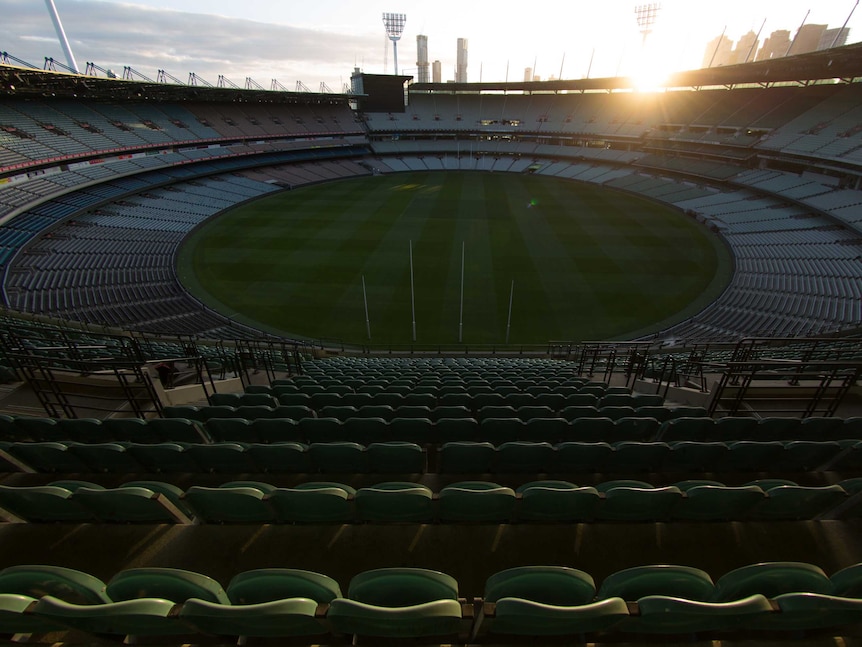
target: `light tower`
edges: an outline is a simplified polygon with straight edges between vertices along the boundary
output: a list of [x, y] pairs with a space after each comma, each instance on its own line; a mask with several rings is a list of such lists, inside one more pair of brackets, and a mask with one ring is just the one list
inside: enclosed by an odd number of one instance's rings
[[642, 47], [645, 46], [648, 35], [652, 32], [652, 28], [656, 21], [658, 13], [662, 7], [659, 3], [649, 3], [651, 4], [640, 5], [636, 6], [634, 11], [638, 25], [643, 36], [642, 43]]
[[393, 47], [393, 54], [395, 70], [395, 74], [398, 75], [397, 46], [397, 42], [401, 37], [406, 21], [406, 14], [388, 13], [383, 13], [383, 21], [388, 38], [392, 41]]
[[80, 75], [80, 72], [73, 54], [68, 40], [66, 35], [56, 7], [53, 0], [44, 0], [53, 22], [57, 36], [66, 57], [69, 68]]

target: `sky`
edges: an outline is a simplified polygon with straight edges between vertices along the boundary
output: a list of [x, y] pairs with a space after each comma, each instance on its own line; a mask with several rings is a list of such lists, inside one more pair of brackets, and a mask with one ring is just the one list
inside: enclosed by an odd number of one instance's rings
[[[454, 78], [456, 39], [468, 38], [468, 81], [521, 81], [528, 66], [542, 79], [643, 75], [658, 77], [667, 72], [701, 67], [707, 42], [723, 33], [734, 41], [750, 30], [761, 33], [761, 40], [774, 30], [785, 29], [794, 34], [803, 22], [841, 27], [851, 13], [849, 43], [862, 41], [862, 6], [853, 10], [858, 0], [724, 0], [662, 0], [655, 24], [644, 45], [634, 8], [646, 1], [580, 0], [508, 3], [479, 0], [234, 0], [54, 0], [81, 71], [91, 61], [120, 75], [125, 65], [154, 80], [159, 69], [186, 83], [191, 72], [215, 86], [220, 74], [242, 88], [248, 76], [267, 90], [274, 80], [291, 91], [300, 83], [310, 90], [342, 91], [354, 67], [373, 74], [394, 73], [392, 46], [385, 36], [382, 12], [406, 13], [406, 26], [398, 47], [399, 73], [416, 75], [416, 34], [428, 35], [429, 59], [441, 61], [444, 81]], [[0, 50], [41, 67], [46, 56], [66, 62], [44, 0], [0, 0]]]

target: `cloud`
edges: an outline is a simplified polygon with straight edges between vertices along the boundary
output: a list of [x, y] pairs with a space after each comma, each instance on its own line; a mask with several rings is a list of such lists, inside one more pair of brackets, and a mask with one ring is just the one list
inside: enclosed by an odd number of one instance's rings
[[[132, 4], [100, 2], [96, 0], [65, 2], [61, 18], [80, 69], [90, 60], [102, 67], [119, 70], [128, 65], [153, 79], [160, 68], [183, 80], [191, 71], [214, 84], [220, 73], [241, 85], [249, 75], [266, 88], [273, 77], [289, 87], [297, 80], [302, 80], [313, 89], [322, 80], [338, 91], [341, 80], [349, 77], [354, 61], [380, 58], [382, 50], [380, 40], [366, 36], [354, 36], [205, 14], [151, 9]], [[4, 17], [0, 29], [0, 40], [8, 53], [40, 67], [46, 56], [66, 62], [44, 3], [28, 0], [0, 0], [0, 12]]]

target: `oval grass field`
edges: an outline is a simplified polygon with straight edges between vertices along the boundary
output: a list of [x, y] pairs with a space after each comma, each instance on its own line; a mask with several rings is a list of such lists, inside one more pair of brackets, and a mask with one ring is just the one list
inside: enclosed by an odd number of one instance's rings
[[[186, 288], [210, 306], [238, 320], [289, 336], [333, 340], [356, 345], [369, 343], [391, 345], [412, 343], [414, 306], [417, 345], [458, 344], [460, 332], [464, 344], [502, 344], [506, 339], [510, 294], [512, 298], [510, 344], [624, 338], [657, 330], [692, 315], [716, 298], [728, 283], [732, 267], [731, 255], [718, 237], [679, 212], [645, 199], [591, 185], [536, 175], [474, 172], [424, 172], [349, 179], [282, 192], [233, 208], [206, 222], [185, 240], [178, 255], [178, 275]], [[413, 259], [413, 298], [411, 303], [410, 249]], [[369, 311], [366, 323], [363, 278]], [[462, 307], [462, 248], [464, 261]]]

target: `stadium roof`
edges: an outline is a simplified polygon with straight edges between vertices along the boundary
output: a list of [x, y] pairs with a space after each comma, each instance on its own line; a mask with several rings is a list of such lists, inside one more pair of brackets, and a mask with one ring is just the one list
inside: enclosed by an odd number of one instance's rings
[[[669, 88], [731, 87], [752, 84], [768, 86], [778, 83], [794, 83], [803, 85], [837, 79], [846, 82], [862, 78], [862, 43], [822, 51], [758, 62], [681, 72], [671, 75], [662, 86]], [[629, 90], [637, 87], [636, 80], [626, 77], [528, 82], [442, 83], [415, 83], [410, 86], [410, 92], [481, 92], [485, 91], [538, 92], [575, 92], [605, 90]]]
[[[0, 64], [0, 96], [73, 97], [89, 99], [236, 102], [267, 103], [341, 103], [356, 95], [237, 88], [155, 82], [150, 80], [107, 78]], [[781, 83], [793, 83], [801, 85], [834, 80], [849, 82], [862, 79], [862, 42], [844, 47], [765, 61], [682, 72], [672, 75], [663, 87], [672, 88], [730, 87], [753, 84], [766, 86]], [[528, 82], [440, 83], [414, 83], [409, 86], [411, 92], [475, 93], [480, 92], [568, 92], [629, 90], [638, 87], [633, 79], [626, 77]]]
[[107, 78], [23, 67], [0, 65], [0, 96], [53, 97], [72, 97], [99, 100], [209, 101], [213, 102], [288, 103], [343, 103], [352, 95], [255, 89], [242, 89], [201, 85], [184, 85], [135, 79]]

